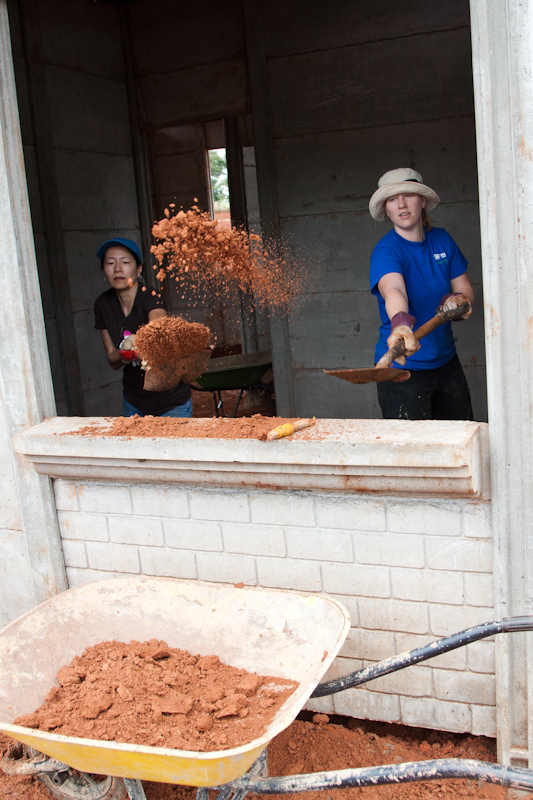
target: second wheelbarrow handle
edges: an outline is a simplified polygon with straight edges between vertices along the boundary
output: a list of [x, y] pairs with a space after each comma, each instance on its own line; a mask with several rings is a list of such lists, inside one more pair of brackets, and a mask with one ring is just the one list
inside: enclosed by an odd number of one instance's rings
[[492, 621], [475, 626], [415, 649], [386, 659], [336, 679], [319, 684], [310, 697], [319, 697], [336, 693], [362, 684], [391, 673], [432, 658], [436, 656], [499, 633], [506, 633], [522, 631], [533, 631], [533, 616], [521, 616]]
[[[416, 340], [419, 341], [438, 327], [447, 322], [468, 312], [470, 308], [470, 303], [469, 302], [450, 310], [445, 311], [439, 308], [435, 316], [422, 325], [413, 332]], [[405, 355], [405, 345], [402, 339], [392, 348], [385, 353], [378, 362], [376, 366], [382, 368], [387, 368], [400, 356]]]
[[408, 762], [386, 765], [266, 778], [259, 778], [245, 775], [226, 785], [243, 793], [249, 792], [255, 795], [296, 793], [312, 791], [406, 783], [457, 778], [476, 780], [530, 792], [533, 788], [533, 771], [528, 769], [504, 766], [497, 764], [469, 759], [455, 758], [451, 759], [435, 759], [418, 762]]

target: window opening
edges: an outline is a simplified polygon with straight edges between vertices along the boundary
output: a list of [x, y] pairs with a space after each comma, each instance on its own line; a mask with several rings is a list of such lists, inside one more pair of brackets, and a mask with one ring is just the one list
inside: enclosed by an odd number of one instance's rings
[[231, 228], [231, 222], [227, 165], [225, 148], [216, 148], [208, 151], [209, 157], [210, 180], [212, 197], [213, 217], [220, 223]]

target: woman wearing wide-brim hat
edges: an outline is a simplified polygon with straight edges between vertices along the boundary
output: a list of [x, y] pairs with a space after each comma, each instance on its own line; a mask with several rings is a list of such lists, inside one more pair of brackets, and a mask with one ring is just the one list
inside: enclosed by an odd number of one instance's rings
[[404, 340], [408, 362], [401, 356], [393, 365], [411, 371], [411, 377], [407, 382], [378, 382], [378, 397], [384, 418], [409, 419], [451, 419], [473, 419], [469, 388], [456, 352], [451, 322], [445, 323], [417, 343], [412, 331], [434, 316], [438, 305], [451, 310], [468, 302], [470, 309], [461, 319], [467, 319], [472, 313], [474, 292], [467, 273], [467, 261], [450, 235], [443, 229], [433, 227], [427, 213], [438, 205], [440, 199], [435, 191], [423, 183], [422, 176], [413, 169], [399, 168], [385, 173], [380, 179], [369, 205], [371, 216], [378, 221], [389, 220], [394, 227], [376, 245], [371, 258], [370, 278], [371, 290], [378, 300], [381, 323], [376, 351], [376, 361], [400, 340]]

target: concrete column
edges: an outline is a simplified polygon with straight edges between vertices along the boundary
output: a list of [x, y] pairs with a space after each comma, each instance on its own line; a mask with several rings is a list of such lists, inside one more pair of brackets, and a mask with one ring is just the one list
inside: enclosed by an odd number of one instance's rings
[[[66, 587], [63, 560], [50, 478], [37, 474], [24, 458], [14, 452], [12, 445], [13, 435], [42, 421], [43, 417], [56, 415], [36, 263], [24, 164], [6, 4], [6, 0], [0, 0], [0, 329], [2, 333], [2, 344], [0, 348], [0, 398], [4, 421], [1, 432], [3, 459], [11, 463], [13, 480], [2, 481], [0, 485], [0, 503], [8, 499], [12, 506], [18, 505], [20, 523], [14, 528], [23, 528], [16, 564], [17, 575], [8, 575], [9, 581], [0, 583], [0, 605], [12, 607], [9, 593], [15, 583], [25, 587], [17, 608], [12, 608], [14, 617]], [[3, 537], [0, 541], [0, 564], [12, 556]], [[9, 498], [2, 497], [8, 490]]]
[[[504, 616], [533, 612], [533, 464], [532, 453], [533, 429], [533, 113], [533, 3], [521, 0], [471, 0], [471, 12], [483, 268], [485, 307], [491, 472], [493, 505], [495, 595], [497, 615]], [[499, 637], [497, 655], [497, 718], [499, 761], [533, 767], [533, 645], [531, 633]]]
[[[263, 24], [263, 4], [261, 0], [247, 0], [243, 6], [243, 11], [248, 79], [257, 170], [258, 190], [263, 242], [269, 242], [275, 253], [281, 246], [281, 240], [276, 170], [269, 82]], [[270, 308], [270, 335], [277, 413], [282, 416], [291, 416], [296, 413], [294, 391], [294, 382], [288, 318], [286, 313]]]

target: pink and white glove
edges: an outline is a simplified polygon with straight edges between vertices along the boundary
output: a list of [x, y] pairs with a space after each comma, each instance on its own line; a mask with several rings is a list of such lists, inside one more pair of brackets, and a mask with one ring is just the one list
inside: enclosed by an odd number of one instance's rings
[[129, 331], [125, 331], [125, 337], [119, 345], [119, 353], [123, 362], [128, 363], [137, 360], [137, 354], [135, 350], [135, 335], [130, 333]]

